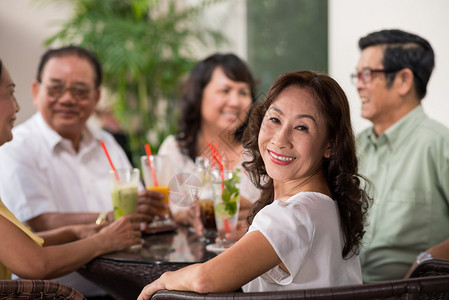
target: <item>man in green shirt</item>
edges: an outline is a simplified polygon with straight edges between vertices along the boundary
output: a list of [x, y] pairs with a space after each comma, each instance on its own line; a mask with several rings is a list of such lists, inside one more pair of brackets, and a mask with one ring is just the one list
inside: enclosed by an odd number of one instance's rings
[[360, 173], [366, 176], [374, 185], [373, 196], [373, 205], [369, 211], [368, 224], [361, 256], [363, 278], [364, 282], [380, 281], [403, 278], [416, 262], [420, 253], [427, 252], [420, 257], [433, 257], [441, 259], [449, 259], [449, 129], [428, 117], [420, 104], [426, 93], [426, 87], [434, 66], [434, 53], [430, 44], [424, 39], [413, 34], [398, 30], [383, 30], [368, 35], [360, 39], [359, 44], [361, 53], [353, 79], [362, 102], [361, 116], [372, 122], [373, 126], [360, 133], [358, 137], [358, 149], [360, 164]]

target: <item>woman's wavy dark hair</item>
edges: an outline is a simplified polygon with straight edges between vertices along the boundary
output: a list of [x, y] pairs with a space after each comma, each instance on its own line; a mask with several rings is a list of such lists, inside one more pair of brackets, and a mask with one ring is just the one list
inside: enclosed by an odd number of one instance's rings
[[1, 79], [2, 69], [2, 63], [3, 65], [1, 58], [0, 61], [0, 77]]
[[264, 207], [274, 201], [274, 195], [273, 180], [268, 177], [258, 146], [258, 136], [262, 121], [267, 110], [277, 99], [280, 93], [289, 86], [296, 86], [310, 91], [318, 106], [319, 110], [326, 121], [328, 138], [332, 146], [330, 158], [323, 158], [322, 168], [327, 180], [333, 199], [337, 202], [345, 243], [342, 253], [344, 258], [358, 253], [364, 233], [364, 226], [366, 218], [366, 213], [371, 200], [361, 185], [369, 183], [358, 172], [358, 161], [356, 155], [356, 150], [354, 134], [351, 126], [350, 109], [346, 95], [337, 82], [328, 76], [310, 71], [302, 71], [298, 72], [288, 73], [279, 76], [270, 88], [264, 101], [256, 106], [251, 113], [248, 125], [244, 133], [243, 146], [253, 159], [242, 164], [249, 173], [252, 180], [256, 186], [262, 190], [261, 198], [254, 204], [252, 213], [248, 218], [248, 222], [252, 223], [254, 216]]
[[[193, 161], [197, 155], [197, 140], [201, 125], [201, 106], [204, 89], [210, 81], [214, 70], [218, 67], [221, 67], [226, 76], [233, 81], [244, 82], [249, 85], [252, 101], [255, 102], [255, 82], [248, 66], [239, 58], [233, 54], [219, 54], [218, 53], [210, 56], [196, 64], [190, 73], [183, 91], [181, 114], [178, 131], [176, 135], [176, 139], [180, 148], [184, 154], [188, 155]], [[235, 131], [235, 141], [241, 142], [245, 126], [246, 127], [248, 119]]]

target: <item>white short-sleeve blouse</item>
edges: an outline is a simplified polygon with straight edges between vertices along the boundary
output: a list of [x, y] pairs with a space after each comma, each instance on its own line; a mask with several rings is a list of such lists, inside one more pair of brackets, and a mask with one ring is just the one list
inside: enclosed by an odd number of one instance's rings
[[359, 257], [354, 255], [348, 259], [343, 259], [342, 252], [344, 240], [340, 224], [338, 208], [336, 202], [324, 194], [313, 192], [301, 192], [291, 197], [285, 202], [277, 200], [265, 207], [256, 215], [248, 232], [259, 231], [265, 236], [289, 272], [289, 275], [278, 266], [261, 275], [243, 286], [244, 292], [274, 291], [358, 284], [362, 283]]

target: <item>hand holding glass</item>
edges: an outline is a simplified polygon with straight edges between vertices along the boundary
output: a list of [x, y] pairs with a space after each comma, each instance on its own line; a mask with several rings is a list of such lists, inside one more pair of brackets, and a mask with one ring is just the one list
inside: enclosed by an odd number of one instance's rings
[[[153, 177], [153, 173], [149, 165], [148, 156], [142, 156], [141, 159], [143, 176], [145, 185], [147, 190], [157, 191], [161, 193], [165, 196], [162, 201], [168, 205], [169, 203], [169, 182], [173, 175], [171, 167], [171, 162], [169, 157], [164, 155], [151, 155], [149, 158], [153, 166], [156, 179]], [[166, 220], [169, 216], [169, 209], [163, 210]]]

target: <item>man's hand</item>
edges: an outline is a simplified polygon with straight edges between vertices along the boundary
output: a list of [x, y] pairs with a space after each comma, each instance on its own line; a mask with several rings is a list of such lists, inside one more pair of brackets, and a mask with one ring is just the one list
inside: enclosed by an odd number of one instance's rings
[[157, 215], [161, 218], [165, 218], [165, 213], [162, 211], [169, 209], [168, 205], [162, 201], [164, 195], [159, 192], [147, 190], [143, 190], [138, 193], [137, 207], [136, 212], [142, 217], [142, 221], [150, 223]]

